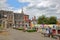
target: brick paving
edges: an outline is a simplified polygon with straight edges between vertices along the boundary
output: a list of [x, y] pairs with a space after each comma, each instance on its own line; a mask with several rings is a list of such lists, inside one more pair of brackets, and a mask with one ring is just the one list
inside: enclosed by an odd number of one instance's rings
[[46, 37], [45, 38], [42, 34], [35, 32], [31, 33], [19, 31], [20, 30], [10, 29], [7, 34], [9, 35], [0, 35], [0, 40], [57, 40], [52, 38]]

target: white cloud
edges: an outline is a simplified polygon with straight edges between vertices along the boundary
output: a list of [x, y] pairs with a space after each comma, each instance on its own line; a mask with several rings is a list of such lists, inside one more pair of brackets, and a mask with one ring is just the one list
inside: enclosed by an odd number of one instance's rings
[[60, 0], [18, 0], [21, 2], [29, 2], [30, 3], [27, 7], [23, 7], [26, 9], [24, 10], [25, 12], [26, 13], [30, 15], [30, 17], [35, 15], [36, 16], [44, 15], [49, 16], [57, 16], [59, 19], [60, 15], [59, 17], [60, 13]]
[[19, 10], [14, 10], [14, 13], [21, 13], [21, 9], [17, 9]]
[[[25, 13], [30, 15], [30, 19], [31, 18], [34, 16], [39, 16], [43, 15], [50, 16], [57, 16], [59, 19], [60, 15], [59, 17], [60, 13], [60, 0], [18, 0], [18, 2], [27, 2], [31, 3], [27, 6], [23, 8]], [[9, 10], [11, 10], [15, 7], [12, 7], [8, 4], [5, 2], [8, 0], [0, 0], [0, 9]], [[21, 12], [21, 8], [17, 10], [14, 10], [14, 12]]]
[[[50, 2], [48, 1], [42, 1], [41, 3], [37, 4], [38, 7], [42, 6], [47, 7], [45, 6], [50, 6]], [[49, 4], [48, 5], [48, 3], [49, 3]]]
[[12, 10], [13, 7], [10, 7], [9, 4], [5, 3], [8, 1], [6, 0], [0, 0], [0, 10]]
[[0, 0], [0, 3], [4, 3], [8, 0]]

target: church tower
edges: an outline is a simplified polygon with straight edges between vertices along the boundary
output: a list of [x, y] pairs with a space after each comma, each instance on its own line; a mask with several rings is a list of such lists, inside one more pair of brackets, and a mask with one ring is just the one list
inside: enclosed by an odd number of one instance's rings
[[21, 13], [24, 14], [23, 7]]

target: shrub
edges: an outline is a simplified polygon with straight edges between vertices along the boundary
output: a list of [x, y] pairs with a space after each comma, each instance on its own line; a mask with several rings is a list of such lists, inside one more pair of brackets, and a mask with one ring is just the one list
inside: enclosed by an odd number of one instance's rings
[[23, 30], [23, 28], [18, 28], [18, 30]]
[[25, 30], [28, 32], [36, 32], [36, 30], [32, 30], [34, 29], [30, 30]]

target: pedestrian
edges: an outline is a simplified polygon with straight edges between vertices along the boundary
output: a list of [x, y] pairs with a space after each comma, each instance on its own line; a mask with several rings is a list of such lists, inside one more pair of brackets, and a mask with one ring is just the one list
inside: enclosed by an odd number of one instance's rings
[[38, 32], [38, 28], [36, 28], [37, 33]]
[[46, 30], [45, 36], [49, 36], [49, 31], [47, 27]]
[[25, 33], [26, 29], [25, 31], [26, 26], [24, 25], [23, 30]]
[[49, 31], [49, 37], [53, 36], [52, 35], [52, 31], [51, 27], [48, 27]]

